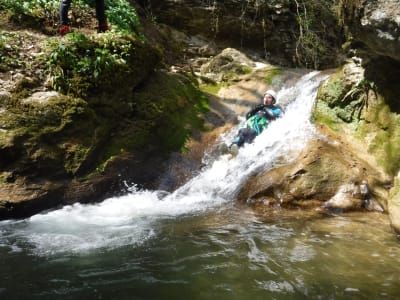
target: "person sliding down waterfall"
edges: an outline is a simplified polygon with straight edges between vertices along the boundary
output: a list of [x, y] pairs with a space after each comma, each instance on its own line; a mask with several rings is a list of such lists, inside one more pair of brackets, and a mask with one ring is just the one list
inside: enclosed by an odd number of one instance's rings
[[278, 105], [276, 105], [277, 101], [277, 96], [275, 90], [267, 90], [263, 96], [263, 104], [259, 104], [250, 110], [246, 115], [246, 120], [245, 127], [240, 129], [237, 135], [234, 139], [229, 147], [230, 152], [235, 155], [238, 151], [238, 148], [242, 146], [246, 143], [252, 143], [256, 136], [262, 133], [261, 132], [267, 128], [270, 122], [280, 117], [283, 113], [283, 109]]

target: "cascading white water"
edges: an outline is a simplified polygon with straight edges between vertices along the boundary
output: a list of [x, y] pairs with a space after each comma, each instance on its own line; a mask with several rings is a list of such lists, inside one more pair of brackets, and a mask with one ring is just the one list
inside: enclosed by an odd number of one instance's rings
[[[286, 161], [293, 160], [315, 131], [309, 120], [317, 89], [320, 83], [324, 78], [315, 71], [302, 77], [295, 86], [278, 91], [279, 99], [289, 98], [296, 99], [286, 107], [284, 116], [270, 125], [253, 143], [242, 148], [236, 158], [230, 160], [227, 155], [217, 158], [198, 175], [171, 194], [161, 191], [146, 191], [133, 189], [128, 195], [108, 199], [99, 204], [84, 205], [77, 204], [53, 211], [37, 215], [22, 221], [6, 221], [0, 223], [1, 243], [10, 243], [15, 252], [20, 250], [22, 243], [29, 245], [36, 255], [48, 255], [64, 253], [81, 253], [96, 249], [111, 248], [127, 245], [137, 245], [157, 234], [159, 221], [182, 216], [200, 213], [205, 210], [221, 208], [232, 202], [243, 183], [255, 172], [272, 167], [278, 158], [284, 157]], [[229, 139], [234, 135], [236, 129], [222, 138]]]

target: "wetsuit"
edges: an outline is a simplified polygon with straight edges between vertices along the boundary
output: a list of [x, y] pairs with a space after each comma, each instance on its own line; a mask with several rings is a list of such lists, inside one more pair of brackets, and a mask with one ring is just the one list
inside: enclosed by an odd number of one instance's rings
[[262, 131], [267, 128], [269, 123], [282, 115], [283, 111], [279, 106], [271, 105], [268, 106], [261, 103], [249, 111], [246, 115], [246, 127], [240, 129], [232, 144], [236, 144], [240, 147], [245, 143], [250, 143], [254, 140], [257, 135], [261, 134]]

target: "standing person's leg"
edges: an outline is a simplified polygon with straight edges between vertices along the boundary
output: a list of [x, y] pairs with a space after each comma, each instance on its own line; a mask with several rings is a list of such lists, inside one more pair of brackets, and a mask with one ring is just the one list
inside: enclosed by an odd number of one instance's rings
[[61, 0], [59, 11], [60, 22], [60, 26], [59, 30], [61, 35], [65, 35], [66, 33], [70, 32], [69, 22], [68, 17], [68, 13], [70, 5], [72, 0]]
[[96, 14], [98, 21], [99, 26], [98, 27], [98, 32], [104, 32], [110, 29], [107, 23], [107, 19], [105, 13], [105, 0], [96, 0]]
[[69, 25], [68, 17], [68, 13], [71, 3], [72, 0], [61, 0], [60, 9], [59, 8], [60, 24], [61, 26], [65, 25]]

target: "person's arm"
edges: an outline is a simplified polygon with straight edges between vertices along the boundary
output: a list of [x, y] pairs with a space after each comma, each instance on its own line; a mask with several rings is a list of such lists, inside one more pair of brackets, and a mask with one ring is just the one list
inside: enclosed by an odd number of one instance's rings
[[264, 109], [262, 111], [262, 115], [269, 120], [274, 120], [282, 116], [283, 111], [282, 111], [281, 107], [277, 106], [272, 106], [274, 107], [264, 107]]
[[263, 104], [259, 104], [257, 105], [250, 110], [246, 115], [246, 120], [248, 119], [264, 108], [264, 105]]

